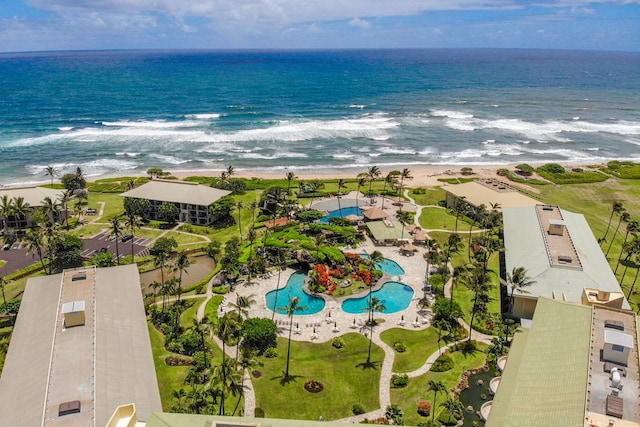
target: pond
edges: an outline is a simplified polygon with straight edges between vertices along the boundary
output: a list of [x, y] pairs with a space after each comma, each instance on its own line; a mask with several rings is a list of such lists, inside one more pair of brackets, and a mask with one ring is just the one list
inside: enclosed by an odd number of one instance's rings
[[299, 304], [303, 309], [294, 315], [310, 315], [315, 314], [323, 310], [326, 302], [322, 299], [305, 293], [303, 289], [307, 275], [304, 271], [296, 271], [288, 279], [285, 287], [271, 291], [266, 294], [266, 306], [271, 310], [281, 314], [287, 314], [281, 309], [288, 305], [290, 299], [297, 297], [300, 299]]
[[329, 212], [326, 216], [319, 220], [322, 223], [328, 223], [330, 218], [335, 217], [346, 217], [349, 215], [354, 215], [362, 217], [362, 209], [355, 206], [349, 207], [344, 207], [338, 210], [334, 210]]
[[[494, 369], [490, 369], [487, 371], [479, 372], [469, 377], [469, 387], [460, 393], [460, 401], [464, 407], [464, 422], [463, 426], [468, 427], [472, 427], [474, 421], [477, 421], [479, 427], [484, 426], [484, 423], [478, 414], [480, 408], [484, 403], [493, 399], [493, 397], [489, 390], [489, 384], [492, 378], [494, 378]], [[472, 411], [467, 410], [468, 407], [473, 407]], [[478, 384], [479, 379], [483, 384]]]
[[[199, 256], [191, 259], [193, 263], [183, 274], [182, 278], [183, 282], [182, 287], [187, 287], [203, 279], [215, 269], [215, 261], [211, 258], [207, 256]], [[161, 282], [160, 268], [139, 274], [142, 288], [147, 288], [154, 281]], [[165, 280], [174, 276], [167, 275], [167, 269], [165, 269]], [[179, 277], [179, 272], [175, 272], [175, 277]]]
[[[387, 258], [385, 258], [375, 266], [389, 275], [393, 276], [397, 276], [404, 275], [405, 273], [404, 269], [395, 261]], [[363, 258], [369, 258], [369, 254], [359, 254]]]
[[[398, 282], [387, 282], [378, 290], [372, 292], [371, 297], [380, 299], [381, 303], [386, 307], [382, 312], [388, 314], [399, 312], [408, 308], [414, 295], [413, 289], [408, 285]], [[344, 301], [342, 305], [342, 310], [351, 314], [360, 314], [368, 311], [369, 294], [360, 298], [351, 298]]]

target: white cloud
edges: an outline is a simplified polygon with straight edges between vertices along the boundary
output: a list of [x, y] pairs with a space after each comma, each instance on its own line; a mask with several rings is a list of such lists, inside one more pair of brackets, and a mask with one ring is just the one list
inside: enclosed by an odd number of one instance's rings
[[355, 18], [354, 18], [349, 21], [349, 25], [356, 27], [358, 27], [364, 29], [369, 29], [371, 26], [370, 22], [366, 21], [357, 17]]

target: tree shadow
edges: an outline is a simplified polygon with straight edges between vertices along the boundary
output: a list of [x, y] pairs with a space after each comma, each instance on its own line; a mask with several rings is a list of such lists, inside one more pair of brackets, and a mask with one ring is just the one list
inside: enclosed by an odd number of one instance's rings
[[375, 361], [366, 361], [356, 365], [357, 368], [368, 369], [376, 369], [377, 371], [379, 363], [381, 362]]
[[277, 377], [272, 377], [271, 380], [278, 380], [280, 384], [280, 385], [284, 386], [290, 383], [295, 382], [300, 378], [304, 378], [303, 376], [299, 375], [293, 375], [289, 374], [288, 376], [285, 376], [283, 371], [282, 375], [276, 376]]

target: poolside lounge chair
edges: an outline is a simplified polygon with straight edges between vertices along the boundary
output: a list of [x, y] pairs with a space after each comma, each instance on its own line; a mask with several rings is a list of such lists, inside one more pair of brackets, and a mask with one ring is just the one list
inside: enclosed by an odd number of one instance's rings
[[606, 399], [606, 415], [615, 416], [613, 417], [622, 418], [623, 416], [623, 400], [620, 396], [608, 395]]

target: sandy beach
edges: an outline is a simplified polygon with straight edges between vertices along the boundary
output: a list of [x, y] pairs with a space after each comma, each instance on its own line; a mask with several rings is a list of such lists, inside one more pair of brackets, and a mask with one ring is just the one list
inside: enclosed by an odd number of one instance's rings
[[[444, 178], [462, 177], [461, 168], [464, 166], [456, 165], [409, 165], [408, 168], [413, 178], [404, 182], [406, 187], [419, 187], [440, 186], [444, 184], [437, 179]], [[355, 178], [358, 174], [367, 172], [369, 165], [341, 170], [328, 170], [304, 171], [300, 172], [293, 170], [298, 180], [322, 179]], [[508, 165], [486, 165], [469, 165], [474, 173], [468, 177], [483, 178], [496, 177], [498, 169], [505, 168], [513, 170], [516, 164]], [[236, 170], [234, 176], [240, 178], [283, 179], [288, 171], [286, 169], [279, 172], [272, 172], [253, 170]], [[183, 171], [169, 171], [175, 176], [181, 179], [191, 176], [219, 176], [222, 170], [193, 170]], [[566, 168], [585, 168], [591, 165], [572, 163], [559, 163]], [[382, 177], [392, 170], [402, 170], [402, 167], [381, 167]]]

